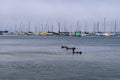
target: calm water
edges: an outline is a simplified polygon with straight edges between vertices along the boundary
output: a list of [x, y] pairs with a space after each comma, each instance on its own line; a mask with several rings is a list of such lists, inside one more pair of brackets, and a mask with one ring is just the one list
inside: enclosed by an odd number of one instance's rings
[[[120, 80], [120, 37], [81, 37], [64, 37], [50, 36], [46, 37], [38, 36], [0, 36], [0, 80]], [[71, 51], [67, 51], [61, 48], [62, 45], [65, 45], [78, 48], [77, 49], [77, 51], [81, 51], [84, 53], [81, 55], [77, 54], [73, 55]]]

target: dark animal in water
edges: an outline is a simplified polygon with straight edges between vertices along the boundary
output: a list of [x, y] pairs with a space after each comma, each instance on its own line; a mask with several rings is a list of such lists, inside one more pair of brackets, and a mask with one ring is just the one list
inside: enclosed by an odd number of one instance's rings
[[75, 54], [75, 53], [78, 54], [82, 54], [81, 50], [80, 52], [75, 52], [76, 48], [74, 47], [62, 46], [61, 47], [61, 48], [65, 48], [67, 50], [72, 50], [72, 53]]
[[61, 48], [68, 48], [68, 46], [61, 46]]
[[61, 46], [61, 48], [66, 48], [66, 50], [70, 50], [69, 49], [73, 50], [77, 49], [75, 47], [71, 47], [65, 46]]
[[79, 53], [78, 51], [74, 53], [78, 54], [82, 54], [81, 50]]

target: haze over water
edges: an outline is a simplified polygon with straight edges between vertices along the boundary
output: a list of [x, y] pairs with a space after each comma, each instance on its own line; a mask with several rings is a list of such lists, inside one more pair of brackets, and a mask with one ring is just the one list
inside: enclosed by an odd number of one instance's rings
[[[4, 36], [0, 36], [0, 80], [119, 80], [120, 78], [120, 68], [119, 70], [120, 65], [119, 60], [120, 62], [120, 38], [118, 37], [79, 37], [51, 36]], [[77, 51], [81, 51], [84, 53], [81, 55], [77, 54], [73, 55], [71, 51], [67, 51], [61, 48], [62, 45], [66, 45], [72, 47], [76, 47]]]

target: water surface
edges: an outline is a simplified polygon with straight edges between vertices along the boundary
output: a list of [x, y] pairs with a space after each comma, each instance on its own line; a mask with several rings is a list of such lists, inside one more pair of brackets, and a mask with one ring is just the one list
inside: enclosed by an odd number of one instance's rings
[[[118, 37], [80, 37], [54, 36], [4, 36], [0, 36], [0, 80], [120, 80], [120, 52], [120, 38]], [[81, 55], [77, 54], [73, 55], [71, 51], [67, 51], [61, 48], [62, 45], [66, 45], [72, 47], [76, 47], [77, 51], [81, 51], [84, 53]]]

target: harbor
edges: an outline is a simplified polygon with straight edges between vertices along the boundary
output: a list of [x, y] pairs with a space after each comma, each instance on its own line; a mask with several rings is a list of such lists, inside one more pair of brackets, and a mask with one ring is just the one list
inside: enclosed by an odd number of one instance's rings
[[0, 0], [0, 80], [120, 80], [120, 9], [120, 0]]
[[[32, 79], [37, 80], [41, 79], [44, 80], [73, 80], [71, 79], [80, 80], [90, 80], [88, 79], [97, 80], [109, 80], [107, 79], [115, 80], [120, 79], [119, 69], [120, 65], [119, 61], [120, 59], [120, 38], [118, 37], [101, 37], [103, 36], [97, 37], [80, 37], [60, 36], [19, 36], [21, 35], [14, 36], [12, 35], [6, 36], [1, 35], [0, 38], [0, 79], [3, 80], [34, 80]], [[76, 47], [76, 51], [82, 51], [82, 55], [78, 54], [73, 55], [71, 50], [61, 49], [61, 45], [66, 45], [70, 47]]]
[[[6, 30], [1, 29], [0, 31], [0, 35], [26, 35], [31, 36], [29, 35], [42, 36], [75, 36], [79, 37], [90, 36], [103, 36], [107, 37], [114, 36], [120, 36], [120, 31], [119, 27], [120, 25], [119, 21], [115, 21], [117, 20], [111, 22], [113, 24], [109, 24], [111, 23], [105, 20], [107, 19], [105, 18], [104, 17], [102, 22], [93, 22], [94, 24], [88, 22], [88, 24], [83, 21], [79, 22], [81, 21], [76, 21], [75, 23], [71, 24], [70, 23], [72, 22], [66, 22], [68, 21], [62, 22], [63, 21], [59, 22], [56, 22], [56, 21], [52, 23], [48, 24], [50, 22], [46, 23], [40, 25], [36, 24], [30, 22], [25, 25], [24, 23], [13, 25], [9, 25], [11, 26], [7, 25], [11, 28], [6, 29], [8, 28], [4, 29]], [[2, 26], [5, 27], [6, 27], [6, 26]], [[93, 28], [90, 28], [91, 27]]]

